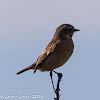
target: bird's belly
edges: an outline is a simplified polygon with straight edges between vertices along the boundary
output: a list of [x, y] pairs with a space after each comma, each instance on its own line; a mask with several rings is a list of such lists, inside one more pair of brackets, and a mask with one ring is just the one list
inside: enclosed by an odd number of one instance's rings
[[57, 47], [59, 48], [56, 48], [55, 52], [52, 53], [48, 58], [49, 59], [46, 59], [44, 63], [41, 65], [40, 70], [43, 71], [49, 71], [57, 68], [61, 66], [66, 63], [68, 59], [69, 59], [73, 52], [74, 46], [73, 42], [71, 40], [70, 45], [67, 40], [67, 43], [64, 41], [63, 45], [61, 44]]

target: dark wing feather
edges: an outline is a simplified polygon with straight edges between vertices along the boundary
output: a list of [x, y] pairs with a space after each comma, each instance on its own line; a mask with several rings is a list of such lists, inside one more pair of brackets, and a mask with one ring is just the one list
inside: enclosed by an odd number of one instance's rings
[[43, 52], [39, 57], [37, 60], [36, 67], [40, 67], [38, 66], [49, 56], [54, 52], [56, 47], [60, 42], [60, 40], [55, 41], [57, 42], [51, 41]]

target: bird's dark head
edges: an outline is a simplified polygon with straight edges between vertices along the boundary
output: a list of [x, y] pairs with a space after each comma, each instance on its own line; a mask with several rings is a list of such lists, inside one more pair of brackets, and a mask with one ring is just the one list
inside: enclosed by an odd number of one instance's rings
[[59, 39], [66, 38], [72, 38], [73, 35], [75, 31], [79, 31], [79, 30], [74, 28], [72, 25], [68, 24], [63, 24], [59, 26], [56, 30], [54, 37], [61, 38]]

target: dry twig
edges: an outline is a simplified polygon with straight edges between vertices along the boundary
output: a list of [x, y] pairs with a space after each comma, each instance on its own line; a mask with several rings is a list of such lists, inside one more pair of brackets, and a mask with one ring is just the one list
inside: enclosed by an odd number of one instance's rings
[[62, 78], [63, 77], [62, 73], [57, 73], [58, 77], [57, 87], [55, 92], [56, 94], [56, 98], [53, 99], [58, 100], [59, 100], [60, 97], [59, 92], [60, 90], [59, 86]]

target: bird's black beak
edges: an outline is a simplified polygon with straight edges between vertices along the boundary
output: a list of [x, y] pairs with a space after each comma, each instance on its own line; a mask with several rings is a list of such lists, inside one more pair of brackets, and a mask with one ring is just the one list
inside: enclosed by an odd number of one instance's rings
[[75, 31], [81, 31], [79, 29], [75, 29]]

